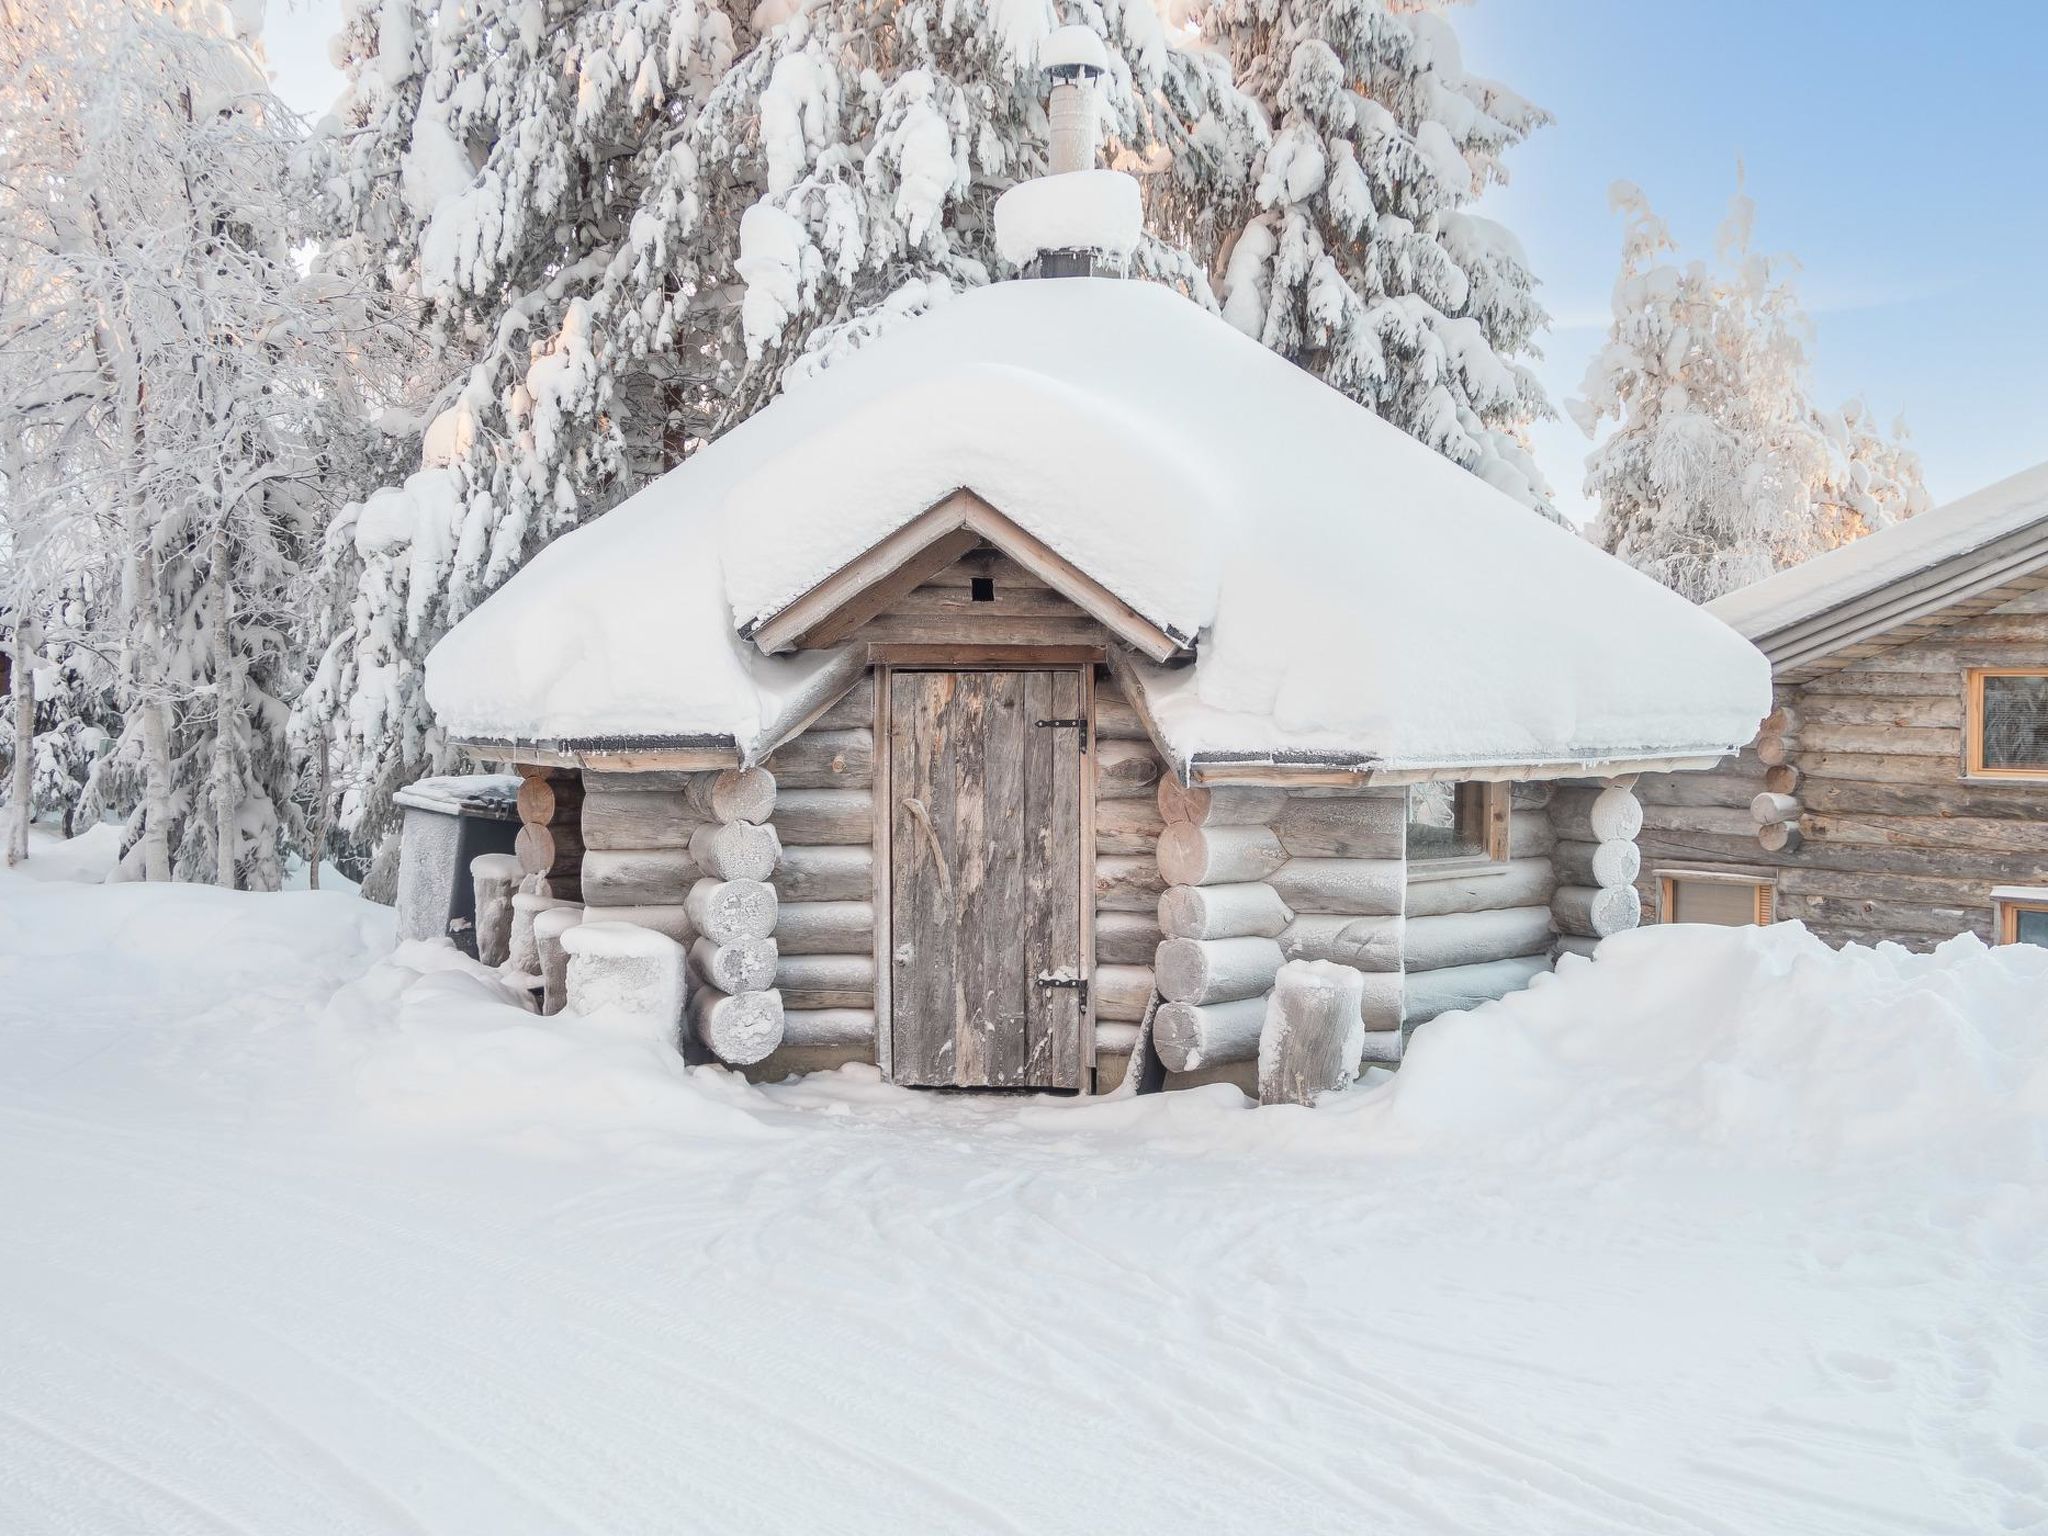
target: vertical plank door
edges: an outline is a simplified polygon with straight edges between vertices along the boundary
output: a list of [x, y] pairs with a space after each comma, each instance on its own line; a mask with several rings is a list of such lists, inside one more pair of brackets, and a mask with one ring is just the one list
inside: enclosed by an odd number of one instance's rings
[[1081, 716], [1083, 679], [1073, 671], [898, 671], [889, 684], [891, 1021], [893, 1080], [915, 1086], [1081, 1089], [1085, 1017], [1078, 989], [1041, 985], [1041, 977], [1079, 977], [1082, 964], [1080, 732], [1036, 723]]

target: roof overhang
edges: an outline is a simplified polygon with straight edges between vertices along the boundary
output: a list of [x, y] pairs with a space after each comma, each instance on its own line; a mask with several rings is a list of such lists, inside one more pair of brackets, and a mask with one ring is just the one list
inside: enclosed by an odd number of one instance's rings
[[521, 767], [564, 768], [613, 773], [714, 770], [740, 766], [743, 756], [735, 738], [728, 734], [697, 735], [630, 735], [530, 740], [471, 737], [453, 739], [450, 744], [477, 760], [508, 763]]
[[1195, 639], [1145, 617], [1100, 582], [969, 489], [959, 488], [776, 611], [744, 624], [739, 632], [765, 654], [836, 646], [911, 590], [983, 543], [992, 545], [1076, 603], [1124, 643], [1158, 663], [1191, 653]]
[[1980, 614], [2048, 584], [2048, 518], [1972, 549], [1893, 579], [1775, 631], [1750, 638], [1768, 657], [1779, 682], [1799, 683], [1891, 647], [1908, 644], [1945, 625]]

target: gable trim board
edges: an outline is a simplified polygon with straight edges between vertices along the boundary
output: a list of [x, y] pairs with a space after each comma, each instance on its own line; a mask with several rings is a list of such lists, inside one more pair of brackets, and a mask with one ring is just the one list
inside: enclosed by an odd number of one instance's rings
[[1155, 623], [972, 491], [963, 486], [776, 611], [740, 626], [740, 634], [768, 656], [793, 649], [827, 648], [841, 642], [897, 599], [986, 541], [1070, 599], [1120, 639], [1157, 663], [1192, 654], [1193, 638]]

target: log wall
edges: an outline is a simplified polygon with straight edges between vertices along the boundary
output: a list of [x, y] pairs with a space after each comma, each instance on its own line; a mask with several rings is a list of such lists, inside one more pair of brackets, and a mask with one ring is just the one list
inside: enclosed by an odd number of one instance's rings
[[1555, 801], [1572, 793], [1544, 782], [1512, 786], [1507, 860], [1485, 865], [1462, 860], [1412, 862], [1408, 867], [1405, 897], [1405, 982], [1402, 1025], [1405, 1033], [1449, 1010], [1472, 1007], [1525, 986], [1533, 975], [1549, 968], [1559, 934], [1553, 903], [1558, 887], [1556, 860], [1561, 848], [1550, 810]]
[[1638, 887], [1648, 921], [1660, 919], [1656, 871], [1675, 868], [1759, 875], [1774, 879], [1777, 918], [1800, 920], [1829, 944], [1895, 942], [1923, 951], [1964, 930], [1992, 938], [1991, 889], [2004, 885], [2048, 885], [2048, 783], [1969, 780], [1964, 771], [1965, 668], [2048, 667], [2048, 599], [2037, 593], [1799, 685], [1779, 688], [1779, 711], [1754, 744], [1710, 773], [1647, 775], [1639, 786], [1645, 817]]

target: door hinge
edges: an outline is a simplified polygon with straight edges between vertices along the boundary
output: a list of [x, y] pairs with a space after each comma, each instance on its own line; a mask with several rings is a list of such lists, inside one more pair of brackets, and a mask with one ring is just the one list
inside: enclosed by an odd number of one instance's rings
[[1037, 978], [1037, 984], [1042, 987], [1072, 989], [1077, 991], [1079, 1005], [1084, 1012], [1088, 1008], [1089, 992], [1089, 981], [1082, 977], [1072, 977], [1041, 972]]
[[1079, 732], [1079, 750], [1085, 754], [1088, 750], [1090, 733], [1089, 722], [1084, 718], [1053, 718], [1036, 720], [1036, 726], [1042, 728], [1073, 728]]

